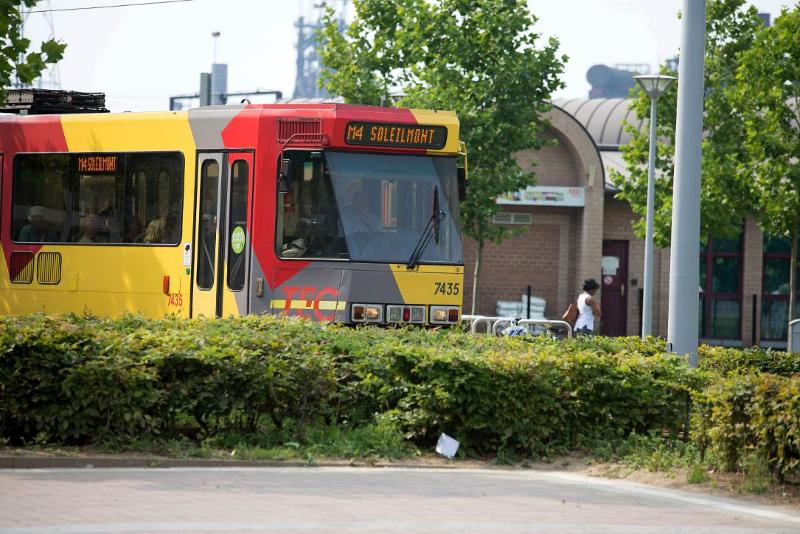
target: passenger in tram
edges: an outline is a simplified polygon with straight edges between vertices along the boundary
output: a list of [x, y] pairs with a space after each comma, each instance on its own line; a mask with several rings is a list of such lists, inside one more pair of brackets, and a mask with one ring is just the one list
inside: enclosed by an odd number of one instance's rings
[[24, 242], [53, 242], [57, 240], [56, 234], [48, 230], [45, 207], [39, 206], [31, 206], [28, 211], [28, 223], [21, 228], [17, 241]]
[[116, 243], [120, 242], [122, 237], [119, 223], [116, 215], [116, 211], [113, 205], [107, 205], [106, 207], [98, 212], [96, 221], [98, 226], [98, 240], [105, 242]]
[[99, 241], [98, 237], [99, 225], [96, 215], [87, 215], [81, 222], [81, 235], [78, 241], [80, 243], [94, 243]]
[[180, 213], [174, 212], [170, 212], [165, 219], [165, 223], [164, 234], [161, 242], [165, 244], [177, 244], [180, 240], [180, 231], [181, 227], [180, 220]]
[[165, 235], [165, 219], [158, 217], [151, 220], [148, 224], [142, 241], [145, 243], [161, 243]]
[[124, 243], [140, 243], [143, 238], [143, 229], [138, 217], [134, 214], [127, 214], [125, 222], [125, 236]]

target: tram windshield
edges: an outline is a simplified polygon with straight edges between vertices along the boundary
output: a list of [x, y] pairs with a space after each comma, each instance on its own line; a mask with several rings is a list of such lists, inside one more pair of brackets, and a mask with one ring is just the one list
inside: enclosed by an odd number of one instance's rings
[[[281, 237], [279, 254], [284, 257], [349, 259], [355, 261], [395, 263], [408, 263], [424, 234], [433, 234], [419, 256], [418, 263], [458, 264], [463, 261], [459, 217], [456, 158], [451, 157], [330, 152], [287, 152], [286, 157], [292, 160], [292, 191], [281, 195], [283, 201], [278, 203], [278, 233]], [[435, 207], [439, 210], [438, 224], [430, 225]]]

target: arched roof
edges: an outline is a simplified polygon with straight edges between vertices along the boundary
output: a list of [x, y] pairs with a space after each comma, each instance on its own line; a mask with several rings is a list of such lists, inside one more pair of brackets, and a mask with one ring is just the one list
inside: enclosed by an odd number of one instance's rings
[[570, 146], [582, 167], [581, 174], [588, 179], [593, 172], [590, 167], [599, 162], [600, 177], [607, 189], [609, 185], [607, 181], [608, 175], [601, 151], [592, 137], [583, 124], [572, 115], [557, 105], [553, 105], [547, 114], [549, 125], [567, 146]]
[[617, 150], [620, 146], [628, 143], [632, 137], [625, 130], [625, 122], [635, 125], [640, 130], [647, 126], [645, 122], [636, 118], [635, 114], [630, 107], [631, 99], [615, 98], [583, 99], [576, 98], [554, 100], [553, 105], [564, 110], [580, 122], [589, 133], [600, 150]]

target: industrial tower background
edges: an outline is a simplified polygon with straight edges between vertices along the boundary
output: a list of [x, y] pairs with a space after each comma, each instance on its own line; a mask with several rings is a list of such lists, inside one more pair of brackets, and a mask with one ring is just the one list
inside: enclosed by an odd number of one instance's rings
[[318, 3], [313, 0], [306, 0], [303, 4], [301, 14], [294, 25], [298, 28], [297, 45], [296, 70], [296, 78], [293, 98], [326, 98], [330, 95], [319, 86], [319, 79], [322, 66], [319, 59], [316, 32], [322, 28], [322, 18], [329, 2], [336, 13], [340, 32], [344, 32], [348, 0], [334, 0]]

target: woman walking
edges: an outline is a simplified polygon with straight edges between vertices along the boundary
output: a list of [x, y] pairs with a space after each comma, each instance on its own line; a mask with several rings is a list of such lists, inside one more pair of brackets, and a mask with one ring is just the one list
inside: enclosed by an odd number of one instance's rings
[[586, 279], [583, 285], [583, 292], [578, 296], [577, 301], [578, 315], [574, 329], [577, 334], [591, 335], [594, 331], [595, 317], [599, 320], [601, 312], [599, 307], [593, 298], [597, 290], [601, 286], [593, 279]]

